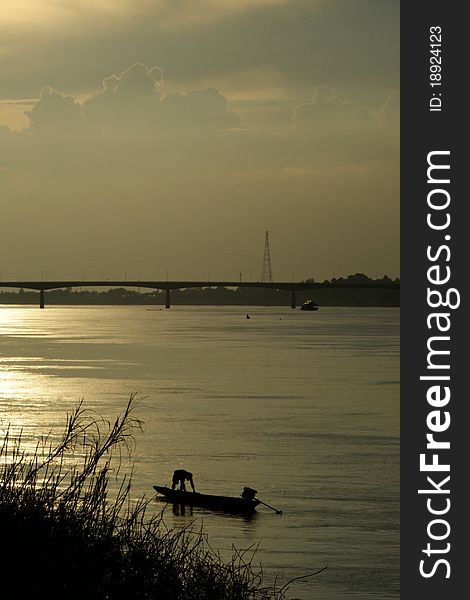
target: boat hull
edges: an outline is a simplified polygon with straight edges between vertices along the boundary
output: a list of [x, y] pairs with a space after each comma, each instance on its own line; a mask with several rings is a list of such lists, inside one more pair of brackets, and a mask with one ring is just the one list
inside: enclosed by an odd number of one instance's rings
[[309, 299], [310, 300], [307, 300], [301, 305], [300, 310], [307, 311], [314, 311], [318, 310], [319, 307], [318, 306], [316, 303]]
[[261, 502], [256, 499], [248, 499], [226, 496], [218, 496], [185, 491], [175, 490], [162, 486], [153, 486], [153, 488], [169, 502], [175, 504], [186, 506], [208, 508], [212, 510], [237, 514], [245, 514], [254, 512], [256, 507]]

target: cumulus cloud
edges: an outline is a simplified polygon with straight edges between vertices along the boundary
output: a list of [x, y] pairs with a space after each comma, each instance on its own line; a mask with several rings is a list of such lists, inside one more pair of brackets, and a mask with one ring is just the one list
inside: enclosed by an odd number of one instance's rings
[[126, 69], [119, 75], [114, 74], [104, 78], [103, 83], [103, 90], [96, 92], [96, 95], [102, 95], [110, 91], [115, 92], [118, 88], [122, 92], [128, 91], [132, 93], [141, 89], [144, 93], [150, 90], [155, 91], [155, 84], [163, 82], [163, 71], [159, 66], [148, 67], [144, 64], [140, 63], [135, 63]]
[[181, 127], [187, 129], [220, 130], [232, 128], [238, 126], [239, 122], [239, 117], [233, 112], [228, 109], [228, 104], [227, 99], [214, 88], [206, 88], [208, 89], [192, 91], [185, 94], [174, 93], [166, 96], [162, 102], [163, 124], [175, 127]]
[[42, 90], [38, 101], [28, 113], [31, 123], [31, 129], [40, 131], [46, 129], [51, 132], [60, 133], [64, 128], [76, 127], [82, 120], [81, 106], [76, 102], [74, 97], [65, 94], [50, 87], [47, 87]]
[[[334, 244], [336, 271], [397, 271], [398, 225], [398, 94], [392, 93], [399, 81], [399, 3], [388, 0], [123, 0], [3, 0], [0, 15], [0, 67], [2, 75], [1, 124], [9, 124], [10, 130], [0, 129], [0, 252], [17, 276], [38, 276], [41, 270], [53, 270], [64, 277], [90, 270], [88, 263], [119, 265], [142, 264], [135, 277], [163, 275], [168, 267], [172, 277], [198, 277], [199, 262], [221, 276], [259, 268], [264, 230], [271, 229], [276, 276], [291, 278], [291, 265], [305, 259], [307, 264], [296, 276], [322, 275], [310, 272], [313, 256], [321, 256]], [[329, 83], [313, 95], [312, 81]], [[372, 244], [370, 231], [380, 231]], [[359, 261], [367, 255], [368, 267]], [[331, 242], [337, 234], [342, 244]]]
[[302, 104], [295, 107], [293, 113], [293, 131], [310, 143], [310, 147], [316, 147], [319, 153], [357, 162], [367, 159], [378, 159], [391, 156], [397, 149], [395, 145], [397, 124], [396, 113], [391, 110], [392, 95], [377, 111], [355, 102], [342, 99], [331, 86], [322, 85], [316, 87], [311, 102]]
[[[92, 92], [80, 103], [72, 96], [49, 87], [44, 88], [29, 115], [31, 125], [24, 133], [24, 146], [28, 146], [28, 139], [41, 144], [45, 153], [54, 154], [57, 150], [57, 139], [62, 139], [70, 155], [82, 152], [86, 160], [95, 155], [106, 161], [129, 160], [132, 164], [139, 156], [141, 164], [164, 162], [167, 169], [184, 160], [191, 168], [210, 160], [227, 171], [266, 172], [291, 168], [293, 174], [309, 168], [314, 164], [355, 164], [398, 156], [398, 99], [396, 93], [391, 93], [377, 110], [341, 98], [331, 86], [317, 86], [311, 101], [292, 107], [292, 131], [287, 135], [265, 128], [242, 128], [239, 116], [229, 108], [228, 100], [215, 87], [165, 94], [163, 71], [160, 67], [136, 63], [119, 73], [105, 77], [100, 88]], [[114, 146], [113, 154], [109, 154], [108, 146]], [[3, 146], [9, 144], [3, 135]]]
[[38, 134], [47, 132], [52, 135], [70, 135], [73, 130], [78, 139], [99, 134], [105, 143], [107, 135], [110, 139], [129, 137], [156, 136], [164, 132], [179, 135], [186, 132], [199, 131], [201, 136], [239, 126], [239, 117], [228, 109], [227, 99], [214, 88], [190, 91], [186, 93], [173, 93], [163, 96], [158, 88], [162, 84], [163, 72], [158, 66], [150, 67], [140, 63], [136, 63], [118, 75], [111, 75], [104, 79], [101, 89], [92, 92], [81, 105], [72, 97], [49, 87], [42, 90], [38, 101], [29, 113], [31, 124], [28, 132]]
[[[231, 99], [272, 101], [287, 98], [298, 104], [306, 99], [311, 91], [312, 75], [318, 81], [328, 82], [348, 97], [354, 97], [368, 105], [373, 105], [397, 85], [399, 72], [398, 3], [387, 0], [344, 2], [324, 0], [149, 0], [3, 0], [0, 16], [2, 91], [7, 98], [32, 97], [46, 83], [57, 89], [83, 94], [96, 87], [104, 73], [116, 72], [116, 66], [139, 62], [152, 64], [157, 56], [175, 84], [171, 91], [215, 87]], [[22, 24], [35, 20], [48, 28], [47, 35], [42, 29], [26, 32]], [[9, 19], [16, 14], [17, 19], [5, 25], [2, 32], [2, 19]]]
[[157, 87], [162, 79], [162, 71], [158, 66], [150, 67], [140, 63], [136, 63], [119, 74], [110, 75], [103, 80], [101, 89], [94, 91], [84, 103], [83, 108], [86, 125], [101, 130], [108, 128], [113, 131], [113, 135], [119, 131], [127, 135], [131, 134], [133, 129], [136, 134], [143, 129], [153, 127], [159, 110], [161, 97]]
[[[176, 144], [178, 153], [194, 154], [193, 160], [198, 161], [202, 150], [214, 160], [220, 159], [233, 168], [257, 170], [277, 168], [309, 169], [311, 161], [324, 157], [340, 163], [355, 163], [397, 156], [398, 98], [396, 93], [391, 93], [377, 110], [341, 98], [331, 86], [317, 86], [311, 101], [294, 106], [292, 110], [292, 131], [287, 135], [265, 129], [242, 128], [239, 116], [229, 108], [228, 99], [214, 88], [164, 94], [163, 70], [159, 67], [136, 63], [119, 73], [105, 77], [100, 88], [91, 92], [81, 104], [72, 96], [49, 87], [43, 89], [38, 100], [29, 114], [31, 125], [25, 132], [26, 137], [36, 138], [47, 147], [49, 142], [60, 137], [66, 137], [68, 150], [85, 143], [88, 152], [119, 140], [137, 140], [142, 144], [141, 153], [168, 150], [168, 159]], [[119, 152], [126, 154], [126, 146], [121, 146]], [[135, 155], [136, 149], [134, 144], [129, 152]]]
[[[393, 156], [392, 122], [397, 113], [397, 98], [392, 93], [376, 111], [340, 97], [330, 86], [318, 87], [311, 101], [292, 107], [293, 131], [284, 135], [266, 128], [247, 127], [231, 109], [227, 98], [215, 87], [167, 94], [161, 68], [137, 63], [119, 73], [107, 76], [99, 87], [79, 102], [75, 97], [50, 87], [44, 88], [29, 115], [31, 126], [20, 133], [0, 127], [0, 182], [3, 206], [10, 219], [1, 225], [0, 250], [4, 254], [14, 247], [17, 261], [22, 254], [11, 232], [25, 223], [31, 223], [31, 243], [42, 249], [41, 239], [52, 239], [64, 249], [64, 254], [25, 256], [24, 261], [56, 263], [49, 267], [67, 274], [70, 263], [80, 270], [85, 266], [76, 261], [127, 261], [130, 255], [141, 258], [147, 270], [138, 276], [152, 275], [155, 256], [169, 264], [178, 256], [181, 264], [189, 265], [188, 277], [193, 275], [199, 261], [225, 262], [207, 250], [207, 239], [216, 240], [220, 247], [229, 242], [240, 245], [240, 231], [248, 237], [268, 227], [280, 235], [284, 230], [308, 247], [312, 232], [309, 222], [320, 222], [325, 232], [341, 221], [340, 234], [352, 248], [360, 235], [348, 230], [357, 215], [370, 226], [390, 224], [386, 255], [395, 260], [393, 231], [397, 232], [398, 196], [395, 167], [387, 164], [387, 150]], [[196, 249], [189, 258], [177, 243], [175, 230]], [[315, 231], [316, 252], [330, 240], [320, 231]], [[240, 269], [246, 269], [252, 250], [247, 246], [242, 252]], [[354, 257], [349, 250], [343, 254], [353, 270]], [[376, 254], [379, 258], [382, 239], [376, 238]], [[382, 265], [378, 270], [393, 273], [391, 268]], [[337, 251], [338, 262], [342, 259], [342, 250]]]

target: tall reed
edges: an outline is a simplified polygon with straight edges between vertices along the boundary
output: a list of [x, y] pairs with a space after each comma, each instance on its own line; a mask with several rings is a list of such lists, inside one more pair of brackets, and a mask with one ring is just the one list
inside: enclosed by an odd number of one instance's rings
[[225, 561], [211, 548], [203, 532], [194, 533], [188, 529], [167, 530], [161, 516], [148, 516], [146, 498], [134, 502], [130, 501], [131, 477], [121, 475], [118, 491], [112, 498], [109, 492], [111, 475], [119, 471], [123, 450], [131, 451], [135, 432], [142, 428], [142, 422], [134, 415], [138, 398], [132, 395], [122, 414], [111, 423], [87, 409], [80, 403], [67, 417], [63, 433], [55, 444], [51, 435], [40, 440], [33, 453], [26, 453], [21, 435], [14, 438], [8, 428], [0, 445], [0, 570], [4, 575], [4, 585], [16, 590], [10, 597], [21, 598], [101, 599], [224, 600], [263, 600], [284, 598], [284, 588], [263, 585], [262, 570], [252, 568], [253, 552], [233, 550], [232, 560]]

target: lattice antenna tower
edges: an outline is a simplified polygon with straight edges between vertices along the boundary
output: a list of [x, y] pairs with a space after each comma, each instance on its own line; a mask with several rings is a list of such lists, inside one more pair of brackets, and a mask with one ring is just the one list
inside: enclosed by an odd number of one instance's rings
[[269, 242], [269, 231], [265, 231], [265, 244], [263, 261], [261, 275], [261, 282], [273, 282], [271, 262]]

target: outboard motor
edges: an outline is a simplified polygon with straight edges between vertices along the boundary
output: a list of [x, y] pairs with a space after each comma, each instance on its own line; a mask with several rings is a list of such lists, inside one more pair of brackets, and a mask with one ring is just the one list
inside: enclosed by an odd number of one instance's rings
[[247, 487], [245, 486], [241, 495], [242, 497], [243, 498], [247, 500], [252, 500], [254, 499], [256, 494], [257, 494], [257, 490], [251, 489], [253, 488]]

